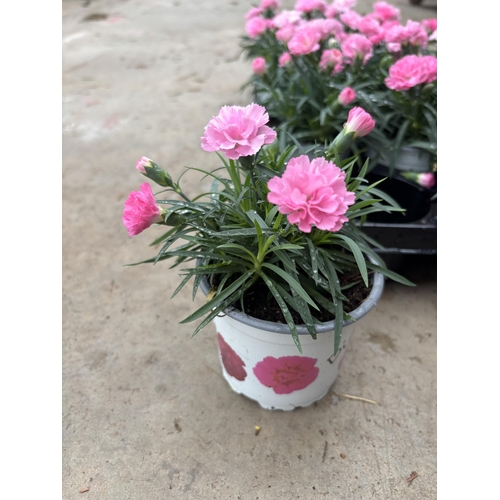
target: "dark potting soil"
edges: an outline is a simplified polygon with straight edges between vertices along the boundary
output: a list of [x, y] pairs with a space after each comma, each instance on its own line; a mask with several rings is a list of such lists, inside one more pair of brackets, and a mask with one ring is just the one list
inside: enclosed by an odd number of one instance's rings
[[[245, 313], [256, 318], [273, 322], [282, 323], [287, 323], [278, 304], [264, 282], [259, 280], [259, 284], [255, 285], [245, 293], [244, 301]], [[342, 292], [348, 300], [343, 303], [344, 312], [349, 313], [358, 307], [368, 296], [371, 290], [372, 284], [372, 273], [369, 274], [369, 287], [366, 287], [361, 277], [358, 272], [347, 272], [339, 277], [340, 287], [349, 286]], [[312, 314], [319, 322], [326, 322], [334, 320], [335, 316], [328, 311], [320, 307], [320, 311], [310, 308]], [[296, 325], [302, 325], [303, 321], [298, 313], [290, 307], [289, 309]]]

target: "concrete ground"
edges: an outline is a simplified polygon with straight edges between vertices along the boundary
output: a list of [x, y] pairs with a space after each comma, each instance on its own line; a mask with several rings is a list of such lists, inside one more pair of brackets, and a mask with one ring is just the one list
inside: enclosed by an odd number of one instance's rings
[[[388, 282], [378, 307], [357, 325], [337, 382], [324, 399], [310, 407], [287, 412], [262, 410], [257, 404], [232, 392], [220, 372], [214, 328], [210, 326], [191, 340], [192, 324], [178, 324], [203, 298], [192, 303], [188, 288], [171, 302], [170, 297], [179, 282], [167, 265], [123, 267], [155, 254], [148, 246], [157, 233], [154, 229], [130, 239], [121, 221], [124, 199], [145, 180], [135, 169], [135, 161], [145, 154], [178, 177], [185, 166], [217, 166], [218, 158], [201, 150], [199, 139], [207, 122], [225, 104], [246, 105], [251, 99], [238, 91], [251, 72], [239, 53], [238, 39], [244, 32], [244, 15], [251, 6], [251, 1], [100, 0], [63, 0], [63, 417], [62, 491], [64, 500], [249, 499], [436, 499], [436, 257], [406, 258], [397, 267], [418, 285], [412, 289]], [[405, 19], [436, 17], [436, 0], [424, 0], [419, 7], [397, 0]], [[188, 196], [200, 192], [200, 180], [193, 174], [185, 183]], [[337, 392], [378, 401], [378, 405], [342, 397]], [[372, 3], [358, 2], [359, 11]], [[407, 481], [414, 470], [418, 474], [412, 482]]]

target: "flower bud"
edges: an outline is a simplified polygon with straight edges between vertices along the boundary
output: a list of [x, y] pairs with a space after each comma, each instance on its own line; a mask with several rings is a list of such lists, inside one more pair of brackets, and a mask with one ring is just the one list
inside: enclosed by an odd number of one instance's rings
[[161, 186], [165, 187], [176, 188], [170, 175], [162, 169], [155, 163], [147, 157], [143, 157], [137, 162], [136, 166], [137, 170], [147, 177]]
[[345, 87], [340, 93], [338, 97], [339, 102], [342, 106], [346, 106], [356, 99], [356, 93], [353, 89], [349, 87]]
[[371, 115], [359, 107], [355, 107], [350, 110], [347, 121], [344, 126], [343, 130], [341, 131], [330, 145], [327, 151], [328, 155], [332, 155], [336, 152], [340, 154], [348, 149], [355, 139], [369, 134], [375, 126], [375, 120], [372, 119]]
[[415, 182], [421, 186], [430, 189], [436, 184], [436, 180], [434, 174], [430, 172], [419, 173], [411, 172], [402, 172], [403, 177], [407, 179]]

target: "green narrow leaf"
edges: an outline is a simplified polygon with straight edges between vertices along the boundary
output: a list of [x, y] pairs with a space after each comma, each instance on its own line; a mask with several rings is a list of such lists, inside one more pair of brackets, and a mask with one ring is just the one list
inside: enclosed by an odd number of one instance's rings
[[274, 272], [284, 279], [298, 294], [300, 296], [315, 309], [319, 310], [318, 306], [314, 302], [303, 288], [300, 283], [282, 269], [275, 265], [266, 262], [262, 264], [262, 267], [266, 267]]
[[179, 323], [184, 324], [192, 321], [199, 318], [210, 311], [217, 306], [232, 294], [238, 290], [254, 272], [253, 270], [249, 270], [234, 282], [227, 288], [219, 294], [216, 295], [213, 299], [206, 303], [186, 318]]
[[347, 243], [353, 254], [364, 282], [367, 287], [369, 286], [368, 279], [367, 268], [364, 256], [359, 247], [350, 237], [344, 235], [336, 234], [337, 237], [343, 240]]
[[335, 313], [335, 318], [334, 341], [334, 357], [337, 353], [339, 348], [342, 335], [343, 319], [343, 301], [340, 299], [338, 299], [335, 308], [336, 312]]
[[261, 276], [276, 300], [284, 316], [288, 326], [291, 332], [293, 340], [299, 351], [302, 355], [302, 350], [298, 333], [295, 324], [288, 308], [284, 300], [281, 296], [270, 278], [262, 272]]

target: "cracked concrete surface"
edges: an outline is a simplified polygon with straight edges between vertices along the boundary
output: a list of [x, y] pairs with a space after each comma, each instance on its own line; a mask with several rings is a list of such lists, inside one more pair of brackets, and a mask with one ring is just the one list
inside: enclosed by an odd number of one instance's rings
[[[194, 308], [188, 288], [170, 302], [179, 278], [167, 265], [127, 267], [123, 265], [152, 256], [148, 245], [157, 234], [154, 230], [129, 239], [121, 220], [124, 199], [144, 181], [134, 168], [136, 160], [146, 154], [178, 177], [186, 166], [217, 167], [218, 157], [205, 153], [198, 144], [204, 127], [223, 104], [248, 104], [251, 97], [238, 91], [251, 71], [239, 54], [238, 37], [244, 33], [244, 16], [252, 2], [212, 0], [195, 2], [159, 0], [63, 0], [62, 56], [63, 60], [63, 447], [62, 490], [64, 499], [134, 500], [183, 499], [398, 499], [436, 499], [436, 257], [404, 258], [397, 267], [418, 285], [412, 289], [387, 281], [383, 297], [373, 312], [358, 323], [336, 384], [321, 402], [292, 412], [271, 412], [232, 392], [221, 375], [215, 333], [211, 325], [191, 340], [192, 326], [177, 323]], [[436, 17], [436, 3], [424, 0], [420, 7], [398, 0], [404, 19]], [[199, 193], [202, 180], [193, 173], [185, 176], [187, 195]], [[378, 401], [376, 405], [340, 397], [336, 393], [355, 395]], [[414, 470], [418, 475], [409, 486], [407, 479]]]

